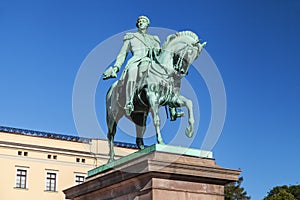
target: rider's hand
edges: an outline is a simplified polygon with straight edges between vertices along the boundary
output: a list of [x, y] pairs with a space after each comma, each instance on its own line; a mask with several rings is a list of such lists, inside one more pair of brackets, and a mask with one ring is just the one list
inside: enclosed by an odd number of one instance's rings
[[116, 71], [117, 73], [117, 69], [116, 68], [111, 66], [111, 67], [108, 68], [103, 74], [104, 78], [103, 76], [103, 80], [105, 80], [111, 78], [116, 78], [117, 76]]

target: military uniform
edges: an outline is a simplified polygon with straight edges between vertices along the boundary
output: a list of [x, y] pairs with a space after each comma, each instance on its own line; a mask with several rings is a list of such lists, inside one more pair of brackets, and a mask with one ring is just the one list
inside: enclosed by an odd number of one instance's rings
[[132, 104], [132, 100], [134, 93], [138, 77], [141, 77], [142, 75], [148, 68], [155, 59], [159, 52], [160, 48], [160, 41], [158, 37], [154, 36], [144, 33], [137, 32], [135, 33], [128, 33], [124, 36], [124, 40], [123, 45], [117, 57], [115, 62], [114, 67], [118, 72], [126, 58], [129, 51], [132, 53], [132, 57], [128, 61], [126, 65], [120, 78], [120, 82], [126, 80], [126, 100], [125, 111], [128, 116], [134, 109], [134, 105]]
[[142, 34], [137, 32], [135, 33], [127, 33], [124, 37], [124, 42], [119, 54], [116, 59], [114, 66], [119, 70], [124, 62], [129, 51], [132, 53], [132, 57], [128, 61], [125, 67], [121, 76], [120, 80], [124, 80], [128, 73], [128, 81], [136, 81], [138, 72], [138, 68], [145, 66], [153, 61], [153, 56], [157, 55], [160, 49], [160, 41], [158, 37], [147, 34]]

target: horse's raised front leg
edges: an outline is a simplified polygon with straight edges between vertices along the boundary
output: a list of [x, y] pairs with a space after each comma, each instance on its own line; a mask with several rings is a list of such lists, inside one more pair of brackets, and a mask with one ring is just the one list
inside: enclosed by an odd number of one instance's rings
[[189, 126], [186, 128], [185, 133], [187, 137], [191, 138], [193, 136], [194, 132], [194, 118], [193, 109], [193, 105], [192, 101], [183, 96], [180, 95], [178, 98], [178, 102], [177, 102], [180, 106], [181, 107], [183, 106], [187, 108], [188, 112], [188, 120]]
[[165, 144], [162, 138], [160, 130], [160, 118], [158, 112], [159, 105], [158, 104], [155, 97], [152, 97], [152, 99], [150, 95], [149, 101], [151, 108], [151, 112], [153, 120], [154, 125], [155, 127], [157, 139], [158, 144]]

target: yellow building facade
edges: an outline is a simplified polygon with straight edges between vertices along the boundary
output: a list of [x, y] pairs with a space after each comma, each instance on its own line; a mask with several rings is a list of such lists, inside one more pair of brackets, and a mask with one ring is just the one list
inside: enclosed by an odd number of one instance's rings
[[[17, 200], [21, 199], [32, 200], [61, 200], [65, 199], [64, 195], [62, 191], [84, 181], [88, 171], [96, 167], [107, 163], [109, 150], [107, 140], [83, 138], [74, 136], [58, 134], [36, 131], [0, 126], [0, 175], [2, 182], [0, 189], [0, 200]], [[128, 143], [115, 143], [115, 148], [116, 158], [124, 156], [134, 152], [137, 150], [136, 146]]]

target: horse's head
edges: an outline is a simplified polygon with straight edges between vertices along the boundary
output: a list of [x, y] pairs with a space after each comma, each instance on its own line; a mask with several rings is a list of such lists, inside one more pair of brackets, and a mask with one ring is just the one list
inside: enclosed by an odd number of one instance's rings
[[202, 43], [201, 45], [197, 35], [194, 33], [190, 31], [183, 31], [172, 35], [168, 36], [166, 41], [162, 47], [162, 52], [170, 54], [173, 62], [171, 63], [170, 63], [176, 71], [178, 75], [183, 76], [185, 76], [188, 72], [189, 67], [195, 59], [199, 56], [202, 49], [206, 44], [206, 42]]

